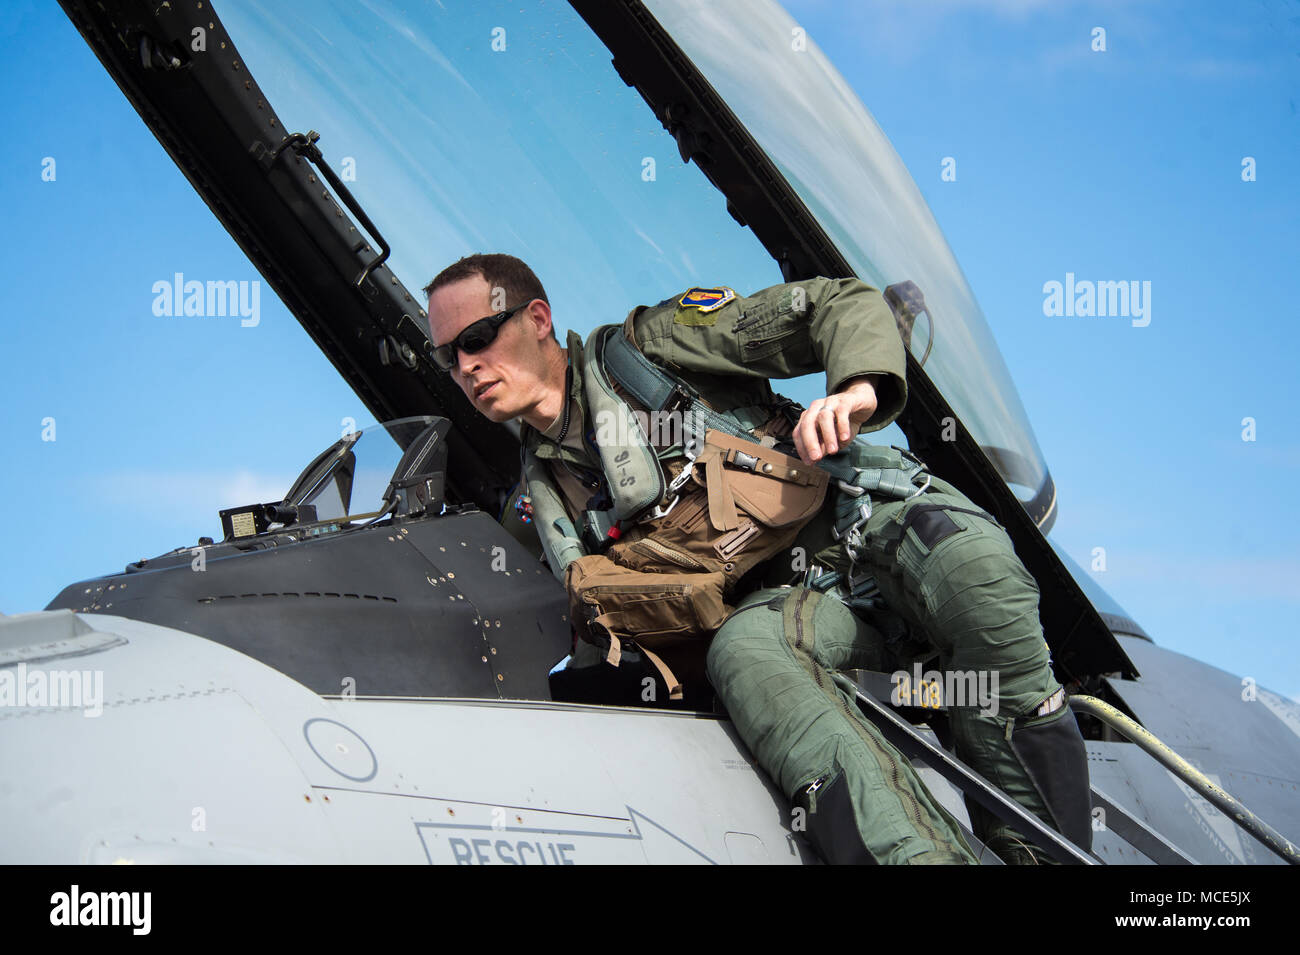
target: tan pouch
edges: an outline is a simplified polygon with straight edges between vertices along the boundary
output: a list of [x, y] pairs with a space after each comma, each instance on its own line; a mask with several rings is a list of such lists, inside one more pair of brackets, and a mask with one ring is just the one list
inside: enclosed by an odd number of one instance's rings
[[707, 488], [710, 520], [716, 531], [733, 531], [740, 527], [741, 519], [737, 511], [737, 504], [756, 521], [771, 528], [786, 527], [811, 518], [825, 501], [830, 475], [818, 466], [805, 464], [799, 459], [715, 429], [707, 429], [703, 448], [696, 460], [691, 479]]
[[[694, 681], [703, 678], [703, 656], [708, 640], [725, 619], [729, 610], [722, 596], [726, 578], [722, 572], [662, 573], [637, 570], [617, 564], [606, 555], [588, 555], [575, 559], [566, 569], [566, 584], [574, 628], [583, 640], [607, 648], [607, 663], [619, 665], [623, 644], [629, 641], [644, 652], [665, 678], [672, 699], [682, 699], [682, 683], [673, 670]], [[666, 664], [661, 654], [670, 658]]]
[[584, 633], [584, 624], [627, 638], [650, 639], [661, 636], [686, 634], [704, 636], [719, 628], [728, 611], [723, 599], [724, 575], [720, 572], [659, 573], [635, 570], [615, 563], [604, 555], [587, 555], [574, 560], [567, 569], [566, 582], [575, 624], [580, 634], [593, 642], [591, 632]]

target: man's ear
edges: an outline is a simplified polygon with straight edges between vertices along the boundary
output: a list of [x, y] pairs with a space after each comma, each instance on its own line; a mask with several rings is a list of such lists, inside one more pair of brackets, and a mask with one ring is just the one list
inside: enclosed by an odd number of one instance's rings
[[552, 321], [551, 311], [548, 303], [541, 299], [535, 299], [528, 307], [528, 320], [533, 323], [536, 338], [540, 341], [551, 337]]

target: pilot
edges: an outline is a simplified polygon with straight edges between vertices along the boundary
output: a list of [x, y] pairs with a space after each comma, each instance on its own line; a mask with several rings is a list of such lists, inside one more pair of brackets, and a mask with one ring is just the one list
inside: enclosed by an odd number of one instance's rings
[[[893, 422], [906, 402], [904, 345], [881, 293], [857, 280], [809, 279], [742, 296], [729, 288], [695, 288], [629, 314], [627, 321], [558, 343], [545, 290], [526, 264], [508, 255], [478, 253], [450, 265], [425, 287], [435, 360], [490, 421], [521, 420], [523, 475], [502, 522], [522, 539], [535, 530], [553, 573], [566, 584], [577, 642], [570, 666], [602, 660], [615, 666], [636, 653], [653, 664], [674, 699], [706, 700], [709, 682], [758, 762], [792, 802], [812, 842], [825, 861], [924, 864], [976, 861], [955, 820], [930, 794], [909, 763], [860, 712], [834, 677], [847, 668], [887, 670], [938, 657], [941, 669], [979, 675], [992, 698], [947, 700], [957, 756], [1081, 847], [1091, 846], [1089, 783], [1083, 740], [1053, 673], [1038, 617], [1038, 589], [998, 524], [907, 452], [850, 440]], [[1046, 862], [1046, 853], [1013, 829], [971, 805], [975, 833], [1008, 863]], [[821, 371], [827, 372], [827, 395], [804, 409], [772, 391], [768, 380]], [[810, 569], [798, 578], [798, 555], [814, 554]]]

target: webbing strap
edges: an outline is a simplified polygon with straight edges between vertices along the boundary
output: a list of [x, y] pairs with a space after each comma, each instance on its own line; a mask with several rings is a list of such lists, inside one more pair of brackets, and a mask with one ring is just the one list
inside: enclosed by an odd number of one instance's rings
[[922, 488], [916, 484], [916, 478], [926, 472], [923, 464], [916, 460], [911, 467], [896, 467], [890, 468], [853, 466], [847, 453], [841, 452], [823, 459], [817, 463], [834, 478], [867, 492], [874, 492], [882, 497], [906, 499], [916, 495]]
[[[656, 669], [664, 680], [669, 690], [669, 699], [674, 701], [683, 699], [683, 692], [682, 685], [662, 658], [637, 642], [635, 649], [639, 650]], [[620, 665], [622, 658], [622, 640], [606, 625], [604, 629], [610, 639], [610, 645], [607, 652], [605, 662], [615, 667]], [[600, 623], [600, 617], [595, 622]]]
[[680, 402], [695, 424], [700, 426], [699, 437], [703, 437], [703, 431], [709, 427], [755, 443], [760, 440], [739, 425], [733, 414], [717, 412], [701, 401], [693, 388], [653, 363], [629, 342], [619, 326], [609, 326], [609, 331], [605, 333], [602, 355], [605, 371], [651, 412], [674, 410]]
[[669, 689], [669, 699], [674, 701], [683, 699], [683, 690], [680, 683], [662, 658], [642, 645], [638, 644], [639, 649], [656, 668], [665, 682]]

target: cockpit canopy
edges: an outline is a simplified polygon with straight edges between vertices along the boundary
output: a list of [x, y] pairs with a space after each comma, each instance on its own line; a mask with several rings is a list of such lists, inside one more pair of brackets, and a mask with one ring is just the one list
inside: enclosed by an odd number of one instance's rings
[[[808, 38], [795, 50], [793, 22], [770, 1], [582, 0], [425, 6], [389, 0], [335, 1], [292, 7], [263, 0], [219, 0], [217, 11], [129, 1], [126, 14], [65, 0], [83, 33], [199, 192], [377, 420], [432, 413], [449, 420], [446, 501], [496, 513], [519, 478], [517, 434], [482, 417], [434, 362], [418, 289], [434, 272], [471, 251], [507, 251], [527, 260], [544, 281], [558, 326], [583, 333], [690, 287], [728, 285], [744, 293], [817, 275], [858, 275], [883, 288], [908, 343], [910, 400], [898, 422], [915, 450], [1006, 526], [1028, 571], [1043, 584], [1039, 612], [1058, 670], [1067, 675], [1135, 671], [1104, 622], [1043, 537], [1056, 511], [1051, 479], [988, 328], [924, 201], [870, 115]], [[826, 392], [824, 382], [781, 383], [779, 391], [806, 403]], [[211, 51], [192, 52], [192, 36], [209, 31]]]
[[[388, 263], [408, 288], [419, 288], [440, 267], [472, 251], [508, 251], [527, 260], [544, 282], [559, 324], [583, 333], [693, 285], [731, 285], [744, 294], [783, 280], [771, 254], [727, 213], [726, 204], [698, 171], [682, 164], [676, 144], [612, 67], [608, 50], [567, 2], [445, 4], [341, 0], [297, 6], [252, 0], [221, 0], [218, 12], [286, 129], [317, 129], [322, 150], [394, 250]], [[811, 39], [792, 44], [796, 26], [783, 9], [767, 0], [650, 0], [646, 5], [736, 113], [861, 278], [882, 289], [911, 282], [910, 349], [996, 468], [1045, 531], [1055, 514], [1047, 467], [994, 339], [955, 258], [912, 178], [873, 118]], [[778, 389], [805, 403], [825, 391], [823, 382], [803, 382]]]

